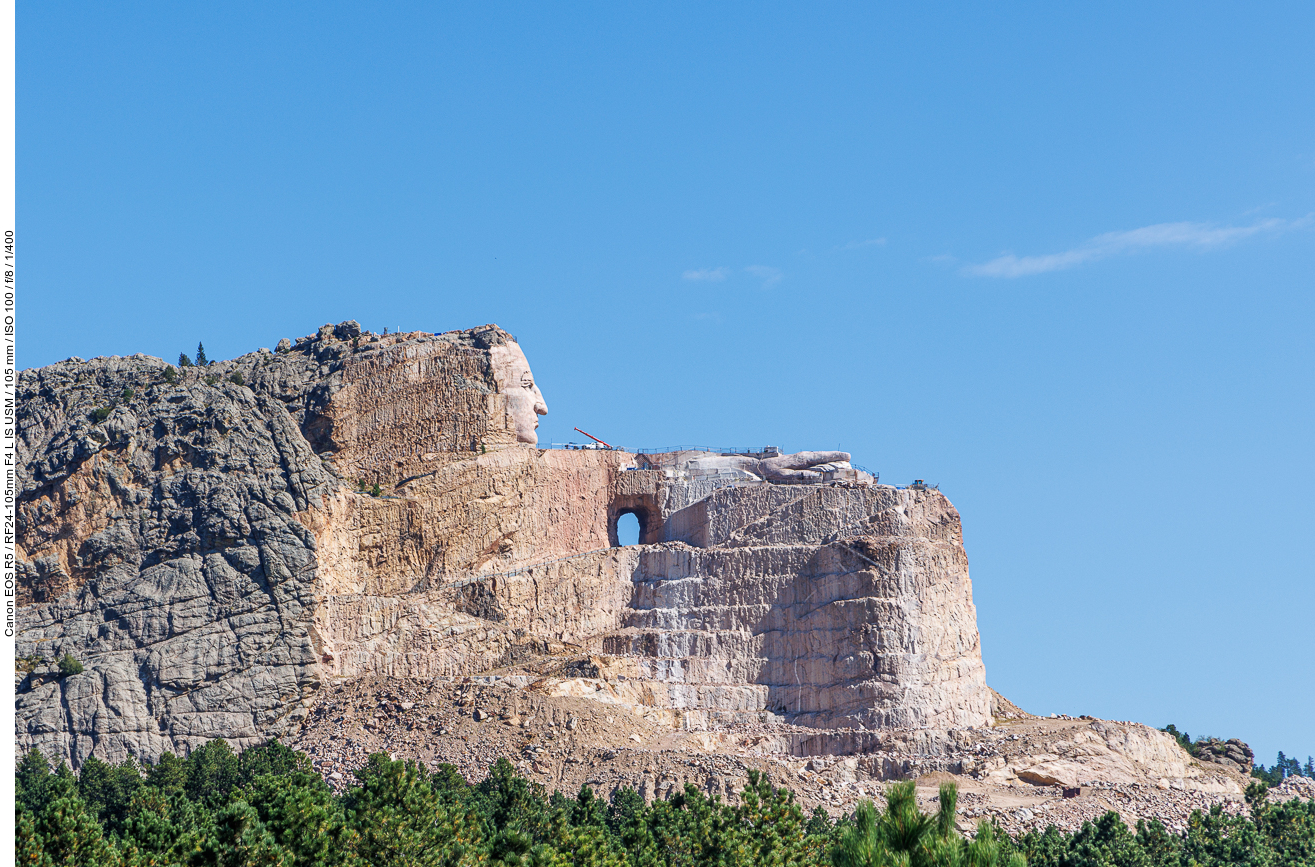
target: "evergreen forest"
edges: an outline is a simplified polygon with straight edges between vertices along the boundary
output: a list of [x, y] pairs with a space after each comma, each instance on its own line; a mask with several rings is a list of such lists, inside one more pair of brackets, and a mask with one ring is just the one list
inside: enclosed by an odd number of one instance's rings
[[28, 752], [18, 767], [16, 785], [17, 863], [23, 867], [158, 867], [214, 865], [228, 867], [474, 867], [733, 867], [753, 865], [848, 867], [1211, 867], [1215, 865], [1315, 865], [1315, 801], [1268, 802], [1264, 782], [1247, 790], [1248, 815], [1232, 817], [1218, 808], [1193, 814], [1185, 834], [1173, 834], [1158, 822], [1141, 822], [1131, 831], [1114, 811], [1070, 834], [1053, 827], [1012, 838], [985, 821], [966, 837], [956, 830], [956, 788], [943, 784], [937, 809], [924, 813], [917, 805], [912, 781], [890, 786], [883, 803], [862, 802], [853, 814], [834, 820], [820, 810], [807, 815], [790, 793], [753, 773], [736, 804], [705, 796], [693, 787], [648, 805], [634, 790], [622, 789], [607, 803], [586, 786], [573, 798], [522, 778], [505, 758], [492, 765], [486, 779], [471, 785], [449, 764], [435, 770], [375, 753], [342, 793], [335, 793], [312, 768], [307, 756], [274, 742], [238, 753], [217, 739], [181, 758], [167, 753], [154, 765], [111, 765], [90, 757], [76, 774], [65, 764], [53, 769], [39, 751]]

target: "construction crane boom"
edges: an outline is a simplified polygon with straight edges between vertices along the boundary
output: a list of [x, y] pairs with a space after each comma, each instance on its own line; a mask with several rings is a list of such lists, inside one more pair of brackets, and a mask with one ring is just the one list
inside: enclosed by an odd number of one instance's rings
[[577, 427], [573, 429], [588, 437], [608, 449], [614, 448], [609, 444], [587, 432], [584, 431]]

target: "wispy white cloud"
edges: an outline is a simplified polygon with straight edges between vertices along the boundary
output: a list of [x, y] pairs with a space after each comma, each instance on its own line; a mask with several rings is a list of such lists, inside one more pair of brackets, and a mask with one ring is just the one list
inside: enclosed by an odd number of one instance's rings
[[748, 273], [763, 280], [763, 287], [767, 287], [775, 284], [781, 281], [785, 275], [781, 269], [769, 266], [755, 265], [751, 265], [743, 269]]
[[697, 281], [704, 281], [717, 282], [724, 281], [730, 273], [730, 268], [722, 267], [707, 269], [695, 269], [683, 271], [682, 278], [686, 280]]
[[1099, 235], [1072, 249], [1056, 253], [1019, 257], [1010, 252], [984, 263], [964, 266], [960, 272], [969, 276], [1013, 278], [1067, 269], [1117, 255], [1161, 247], [1182, 247], [1202, 249], [1217, 248], [1259, 234], [1303, 227], [1311, 223], [1313, 217], [1309, 216], [1297, 220], [1267, 219], [1250, 225], [1219, 227], [1204, 223], [1182, 222], [1157, 224], [1127, 231], [1111, 232]]

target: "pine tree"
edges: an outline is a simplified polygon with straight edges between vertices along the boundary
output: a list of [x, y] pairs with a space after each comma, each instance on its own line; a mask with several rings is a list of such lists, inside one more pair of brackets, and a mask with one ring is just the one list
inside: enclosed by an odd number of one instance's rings
[[16, 808], [17, 812], [15, 833], [16, 859], [15, 863], [24, 867], [55, 867], [53, 859], [45, 850], [44, 840], [37, 831], [32, 814], [21, 803]]
[[[346, 818], [341, 804], [321, 777], [309, 769], [308, 761], [305, 770], [277, 770], [257, 776], [244, 790], [243, 798], [257, 811], [260, 820], [277, 845], [292, 855], [296, 864], [308, 867], [323, 867], [351, 862], [350, 855], [356, 844], [356, 835], [346, 824]], [[305, 754], [296, 754], [304, 760]]]
[[222, 865], [249, 865], [255, 867], [291, 867], [295, 862], [294, 857], [279, 845], [260, 819], [256, 810], [243, 800], [238, 799], [225, 804], [214, 813], [214, 832], [206, 835], [193, 859], [194, 863]]
[[[138, 789], [132, 800], [120, 835], [125, 852], [134, 851], [141, 865], [181, 864], [200, 851], [204, 840], [213, 834], [213, 817], [207, 809], [186, 798], [179, 787], [167, 791], [148, 783]], [[169, 764], [170, 769], [181, 772], [182, 764], [176, 757], [166, 753], [174, 761]]]
[[198, 346], [196, 356], [196, 365], [202, 367], [207, 366], [208, 362], [202, 342], [198, 342]]
[[20, 805], [33, 813], [37, 812], [45, 801], [52, 778], [50, 767], [43, 753], [34, 747], [26, 753], [18, 766], [16, 774], [16, 799]]
[[394, 761], [381, 754], [370, 755], [367, 765], [356, 772], [360, 785], [352, 789], [343, 802], [351, 830], [357, 835], [356, 852], [363, 862], [378, 867], [467, 867], [478, 862], [481, 847], [480, 830], [471, 816], [460, 816], [444, 807], [427, 779], [426, 769], [411, 762]]
[[181, 368], [188, 368], [193, 366], [193, 363], [190, 357], [185, 353], [180, 353], [178, 360], [178, 366]]
[[186, 773], [185, 792], [189, 798], [200, 803], [218, 804], [223, 802], [228, 794], [241, 783], [239, 758], [224, 739], [214, 739], [193, 751], [183, 762]]
[[92, 756], [86, 759], [79, 771], [78, 791], [88, 808], [106, 830], [117, 832], [122, 829], [122, 824], [136, 790], [144, 785], [138, 765], [130, 758], [118, 765], [111, 765]]
[[122, 862], [117, 849], [106, 840], [101, 826], [77, 792], [77, 777], [62, 763], [46, 790], [44, 802], [32, 814], [34, 837], [42, 841], [42, 848], [54, 863], [71, 867], [115, 867]]
[[165, 794], [181, 793], [186, 785], [188, 774], [184, 762], [171, 752], [165, 751], [154, 765], [148, 768], [146, 776], [147, 782]]

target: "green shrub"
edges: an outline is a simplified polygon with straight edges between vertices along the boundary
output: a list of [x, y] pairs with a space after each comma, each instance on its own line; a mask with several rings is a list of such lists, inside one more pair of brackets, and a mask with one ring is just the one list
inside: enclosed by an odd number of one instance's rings
[[492, 764], [482, 782], [470, 785], [451, 764], [431, 771], [423, 765], [373, 753], [341, 792], [334, 792], [312, 768], [307, 756], [273, 742], [237, 754], [223, 741], [211, 741], [182, 759], [167, 752], [145, 769], [130, 760], [116, 766], [88, 757], [77, 776], [64, 764], [55, 770], [37, 749], [26, 753], [15, 773], [16, 836], [21, 865], [268, 865], [454, 867], [674, 867], [774, 865], [801, 867], [1002, 867], [1027, 863], [1035, 867], [1217, 867], [1315, 864], [1315, 801], [1298, 798], [1269, 804], [1263, 784], [1246, 791], [1247, 815], [1230, 815], [1219, 805], [1192, 813], [1185, 831], [1174, 834], [1156, 820], [1141, 820], [1132, 831], [1113, 810], [1068, 833], [1052, 825], [1011, 838], [987, 821], [968, 834], [958, 832], [956, 789], [947, 783], [931, 812], [921, 811], [913, 781], [889, 786], [883, 803], [862, 800], [853, 813], [834, 822], [822, 811], [807, 815], [793, 795], [752, 770], [736, 804], [707, 797], [692, 784], [650, 803], [631, 788], [617, 790], [610, 805], [585, 785], [574, 798], [521, 777], [505, 757]]
[[121, 399], [125, 402], [131, 401], [134, 396], [134, 390], [130, 387], [125, 387], [121, 394]]
[[101, 423], [107, 419], [111, 412], [111, 407], [107, 406], [95, 408], [90, 415], [91, 419], [96, 423]]
[[1196, 749], [1189, 734], [1183, 731], [1179, 731], [1175, 725], [1171, 723], [1160, 730], [1173, 736], [1180, 746], [1191, 755], [1195, 755]]
[[163, 376], [165, 381], [170, 384], [174, 384], [177, 382], [178, 376], [176, 369], [171, 366], [167, 366], [164, 371]]
[[205, 376], [205, 380], [206, 384], [212, 386], [216, 385], [219, 380], [218, 376], [211, 374]]
[[75, 658], [71, 655], [67, 653], [60, 658], [57, 664], [61, 677], [66, 677], [82, 673], [85, 667]]
[[1315, 778], [1315, 760], [1308, 756], [1304, 766], [1295, 758], [1286, 757], [1283, 751], [1278, 751], [1276, 764], [1267, 769], [1261, 761], [1253, 766], [1251, 776], [1270, 786], [1280, 786], [1286, 778], [1294, 776], [1304, 776], [1310, 778]]
[[234, 384], [240, 386], [245, 385], [243, 375], [238, 371], [234, 371], [228, 378], [229, 381]]

